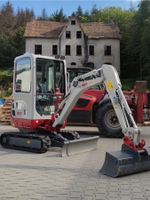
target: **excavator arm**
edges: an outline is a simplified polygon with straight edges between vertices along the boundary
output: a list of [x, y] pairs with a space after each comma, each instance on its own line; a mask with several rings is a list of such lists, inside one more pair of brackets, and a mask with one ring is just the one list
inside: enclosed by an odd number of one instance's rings
[[86, 74], [76, 77], [71, 84], [71, 88], [70, 91], [64, 100], [60, 105], [57, 115], [53, 124], [53, 127], [57, 127], [58, 125], [62, 125], [67, 118], [71, 111], [73, 107], [76, 103], [82, 93], [89, 88], [96, 85], [102, 85], [107, 92], [109, 97], [111, 101], [121, 127], [124, 134], [124, 140], [122, 146], [121, 151], [110, 152], [106, 152], [105, 160], [100, 172], [106, 175], [113, 177], [118, 177], [140, 172], [150, 170], [150, 148], [145, 148], [145, 141], [140, 139], [140, 131], [135, 122], [130, 109], [121, 88], [121, 85], [119, 77], [114, 67], [110, 65], [103, 65], [100, 69], [94, 70]]
[[107, 92], [111, 101], [123, 132], [125, 136], [124, 139], [124, 145], [134, 151], [138, 151], [140, 148], [140, 150], [144, 147], [145, 143], [144, 142], [140, 142], [140, 131], [135, 122], [130, 109], [122, 91], [121, 86], [120, 80], [118, 74], [113, 66], [104, 64], [100, 69], [96, 69], [83, 75], [74, 78], [74, 80], [72, 81], [70, 90], [60, 105], [56, 115], [57, 116], [53, 124], [53, 127], [57, 127], [59, 125], [63, 125], [65, 120], [66, 120], [72, 109], [84, 91], [94, 86], [98, 85], [102, 85]]

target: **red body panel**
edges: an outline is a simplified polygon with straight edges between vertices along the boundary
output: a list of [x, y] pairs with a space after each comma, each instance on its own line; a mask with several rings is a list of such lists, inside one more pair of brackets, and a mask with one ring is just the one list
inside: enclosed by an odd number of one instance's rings
[[101, 101], [104, 96], [106, 92], [104, 90], [92, 89], [91, 89], [86, 91], [85, 90], [84, 94], [87, 95], [95, 97], [96, 101], [94, 102], [99, 103]]
[[[134, 90], [130, 91], [124, 91], [124, 94], [127, 101], [129, 105], [133, 112], [134, 117], [137, 123], [143, 123], [144, 121], [143, 108], [148, 105], [148, 100], [147, 93], [140, 94], [135, 92]], [[48, 131], [56, 131], [56, 129], [52, 128], [52, 126], [54, 119], [53, 120], [52, 117], [48, 119], [34, 119], [36, 120], [30, 119], [32, 120], [13, 118], [12, 121], [14, 125], [14, 126], [20, 129], [27, 129], [33, 131], [37, 130], [39, 127], [42, 128], [46, 129]], [[88, 90], [83, 94], [79, 100], [87, 100], [88, 103], [83, 107], [78, 106], [78, 103], [73, 109], [73, 111], [77, 111], [84, 112], [88, 111], [92, 113], [94, 105], [99, 103], [103, 98], [104, 97], [106, 92], [102, 90], [90, 89], [92, 90]], [[57, 130], [61, 130], [59, 129], [63, 127], [57, 127]]]
[[38, 119], [34, 120], [24, 119], [18, 119], [12, 118], [12, 122], [13, 126], [20, 129], [27, 130], [30, 132], [34, 132], [39, 129], [43, 129], [47, 131], [60, 131], [60, 129], [65, 127], [66, 125], [66, 124], [65, 122], [63, 126], [59, 126], [55, 128], [52, 127], [52, 125], [55, 117], [55, 116], [51, 118], [53, 119], [42, 119], [44, 120]]

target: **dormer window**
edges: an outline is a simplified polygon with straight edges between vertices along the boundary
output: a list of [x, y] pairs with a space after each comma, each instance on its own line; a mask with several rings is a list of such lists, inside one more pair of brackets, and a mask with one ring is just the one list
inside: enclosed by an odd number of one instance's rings
[[76, 25], [76, 21], [75, 20], [71, 20], [71, 25]]

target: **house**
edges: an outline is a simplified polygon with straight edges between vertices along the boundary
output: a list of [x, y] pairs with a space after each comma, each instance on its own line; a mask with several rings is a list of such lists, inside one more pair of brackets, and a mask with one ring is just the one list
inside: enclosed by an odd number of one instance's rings
[[73, 16], [68, 18], [68, 22], [43, 21], [39, 21], [35, 20], [27, 23], [25, 33], [26, 48], [26, 52], [45, 55], [50, 56], [60, 55], [64, 55], [66, 59], [67, 65], [69, 67], [80, 67], [86, 66], [95, 68], [99, 68], [104, 63], [113, 64], [120, 73], [120, 33], [117, 25], [113, 24], [104, 24], [100, 22], [81, 23], [76, 17]]

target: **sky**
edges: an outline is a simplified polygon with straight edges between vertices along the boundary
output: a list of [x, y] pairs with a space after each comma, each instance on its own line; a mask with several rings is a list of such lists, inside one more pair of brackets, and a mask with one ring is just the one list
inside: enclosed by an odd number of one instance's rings
[[[65, 15], [69, 16], [75, 11], [76, 11], [79, 5], [82, 7], [83, 11], [90, 11], [95, 4], [98, 9], [100, 8], [101, 9], [108, 7], [114, 6], [117, 7], [121, 7], [121, 8], [126, 10], [132, 7], [132, 8], [136, 9], [140, 0], [96, 0], [52, 0], [9, 0], [9, 2], [13, 5], [14, 11], [17, 12], [18, 8], [23, 9], [27, 8], [32, 9], [33, 7], [34, 12], [37, 17], [41, 15], [43, 9], [45, 8], [47, 15], [49, 16], [57, 10], [60, 10], [62, 7]], [[2, 7], [8, 0], [0, 0], [0, 7]]]

